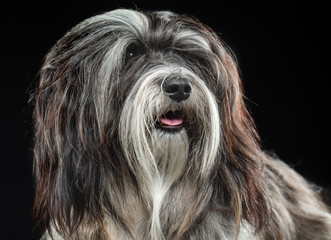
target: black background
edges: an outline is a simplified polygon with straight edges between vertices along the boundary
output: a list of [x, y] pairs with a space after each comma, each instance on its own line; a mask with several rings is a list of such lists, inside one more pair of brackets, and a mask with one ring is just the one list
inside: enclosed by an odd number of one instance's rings
[[32, 140], [31, 107], [27, 104], [29, 96], [29, 86], [35, 81], [44, 56], [54, 43], [65, 34], [67, 30], [87, 17], [120, 7], [147, 10], [169, 10], [194, 16], [214, 29], [236, 54], [240, 66], [248, 104], [257, 125], [265, 149], [273, 150], [285, 161], [310, 180], [327, 189], [331, 187], [329, 175], [329, 112], [330, 108], [328, 103], [329, 85], [326, 38], [329, 30], [325, 11], [326, 7], [317, 4], [302, 6], [299, 2], [275, 3], [242, 3], [252, 1], [196, 1], [152, 1], [133, 0], [129, 1], [106, 1], [102, 3], [95, 1], [86, 1], [61, 3], [56, 1], [35, 3], [28, 1], [22, 3], [1, 1], [1, 80], [0, 89], [1, 109], [0, 113], [1, 141], [0, 149], [1, 207], [1, 215], [0, 234], [2, 239], [37, 239], [40, 233], [31, 216], [32, 210], [34, 189], [32, 173]]

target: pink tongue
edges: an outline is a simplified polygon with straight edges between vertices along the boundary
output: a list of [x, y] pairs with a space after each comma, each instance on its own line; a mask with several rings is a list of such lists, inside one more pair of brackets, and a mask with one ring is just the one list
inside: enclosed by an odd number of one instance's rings
[[165, 118], [160, 118], [160, 122], [165, 125], [172, 126], [177, 126], [182, 124], [183, 122], [183, 117], [181, 116], [176, 117], [178, 118], [171, 118], [173, 119]]

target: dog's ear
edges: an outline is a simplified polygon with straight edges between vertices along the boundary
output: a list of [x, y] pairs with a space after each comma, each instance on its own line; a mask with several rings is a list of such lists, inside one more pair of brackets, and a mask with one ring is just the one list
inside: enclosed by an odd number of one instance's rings
[[259, 137], [256, 130], [254, 122], [249, 113], [245, 105], [244, 100], [242, 84], [236, 59], [229, 47], [225, 44], [213, 30], [193, 18], [179, 17], [179, 19], [201, 36], [209, 46], [202, 49], [204, 54], [206, 54], [204, 58], [207, 62], [208, 75], [204, 78], [206, 84], [215, 97], [218, 105], [218, 110], [220, 117], [220, 146], [218, 164], [218, 175], [221, 196], [218, 198], [224, 200], [223, 206], [228, 205], [230, 210], [237, 216], [237, 223], [238, 225], [243, 217], [259, 230], [265, 225], [268, 215], [267, 200], [265, 194], [265, 188], [262, 174], [263, 166], [262, 160], [263, 154], [259, 142]]
[[205, 36], [209, 41], [211, 48], [215, 55], [215, 60], [217, 64], [218, 77], [216, 86], [214, 88], [214, 93], [219, 104], [219, 108], [221, 124], [221, 152], [219, 172], [220, 186], [227, 186], [226, 189], [222, 189], [223, 199], [227, 196], [232, 196], [232, 199], [228, 199], [229, 207], [233, 209], [237, 216], [237, 221], [240, 221], [241, 217], [247, 220], [259, 230], [265, 225], [268, 215], [267, 202], [264, 189], [265, 189], [262, 173], [263, 167], [262, 159], [263, 155], [259, 142], [259, 139], [254, 122], [249, 113], [245, 105], [244, 100], [242, 84], [236, 59], [232, 52], [218, 36], [211, 30], [207, 27], [204, 33], [209, 32]]
[[[108, 95], [110, 76], [99, 76], [99, 70], [104, 66], [102, 61], [103, 55], [113, 42], [111, 37], [108, 42], [100, 40], [102, 36], [91, 33], [102, 27], [96, 23], [92, 26], [88, 25], [74, 29], [62, 38], [51, 50], [47, 56], [40, 73], [40, 84], [34, 94], [35, 107], [34, 111], [35, 131], [34, 165], [37, 182], [35, 205], [35, 215], [48, 230], [53, 226], [61, 233], [69, 237], [75, 231], [83, 219], [88, 222], [92, 218], [95, 223], [102, 223], [104, 208], [104, 203], [111, 205], [111, 201], [105, 201], [108, 189], [103, 185], [106, 177], [109, 185], [112, 179], [119, 186], [121, 181], [121, 162], [116, 162], [118, 158], [110, 153], [119, 148], [116, 142], [111, 142], [113, 132], [110, 128], [111, 123], [105, 121], [111, 109], [111, 101], [104, 101], [103, 95]], [[118, 219], [116, 212], [112, 206], [107, 206], [110, 215], [115, 216], [114, 219]], [[103, 32], [104, 38], [111, 32]], [[102, 78], [107, 78], [102, 85]], [[116, 122], [116, 115], [111, 118]]]

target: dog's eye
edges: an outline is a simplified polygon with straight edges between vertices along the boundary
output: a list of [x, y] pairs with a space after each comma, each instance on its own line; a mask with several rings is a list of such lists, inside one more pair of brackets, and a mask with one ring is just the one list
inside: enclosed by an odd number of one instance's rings
[[127, 52], [127, 53], [126, 57], [129, 58], [133, 57], [134, 55], [135, 57], [135, 53], [131, 51]]
[[183, 59], [187, 61], [195, 62], [195, 61], [199, 59], [199, 57], [193, 53], [188, 51], [177, 50], [176, 53]]
[[131, 58], [135, 57], [140, 54], [141, 50], [139, 45], [137, 43], [133, 43], [131, 44], [127, 47], [126, 54], [126, 58], [127, 60]]
[[207, 58], [206, 53], [197, 51], [196, 52], [192, 52], [188, 51], [177, 50], [176, 53], [184, 60], [188, 62], [198, 66], [201, 67], [207, 67], [208, 61], [207, 62], [208, 56]]

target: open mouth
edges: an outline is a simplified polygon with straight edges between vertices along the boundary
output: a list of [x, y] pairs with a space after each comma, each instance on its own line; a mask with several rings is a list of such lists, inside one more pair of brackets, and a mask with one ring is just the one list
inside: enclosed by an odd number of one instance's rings
[[185, 118], [184, 113], [182, 110], [171, 110], [161, 116], [158, 121], [158, 124], [157, 124], [159, 128], [165, 131], [172, 132], [180, 131], [182, 129], [185, 122]]

